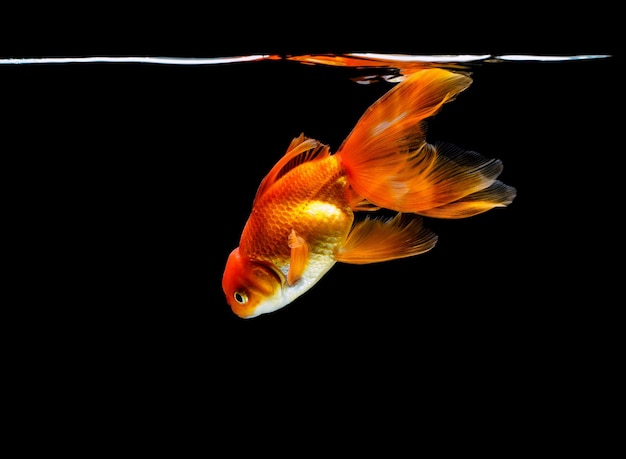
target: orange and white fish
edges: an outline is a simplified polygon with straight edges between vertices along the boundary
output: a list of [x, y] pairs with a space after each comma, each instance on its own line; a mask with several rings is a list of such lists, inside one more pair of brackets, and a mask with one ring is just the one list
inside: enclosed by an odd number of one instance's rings
[[[255, 197], [251, 213], [241, 235], [239, 247], [232, 251], [227, 261], [222, 282], [227, 301], [234, 313], [243, 318], [250, 318], [285, 307], [316, 284], [337, 262], [363, 264], [386, 261], [424, 253], [435, 246], [438, 236], [424, 227], [421, 216], [440, 218], [464, 218], [510, 204], [516, 195], [516, 189], [497, 180], [503, 168], [501, 160], [485, 158], [478, 153], [451, 146], [434, 146], [425, 141], [424, 121], [471, 84], [471, 78], [464, 74], [434, 68], [416, 72], [394, 87], [368, 108], [336, 153], [332, 154], [328, 146], [302, 135], [292, 140], [285, 154], [262, 181]], [[398, 212], [393, 218], [354, 218], [358, 211], [373, 211], [382, 208]]]

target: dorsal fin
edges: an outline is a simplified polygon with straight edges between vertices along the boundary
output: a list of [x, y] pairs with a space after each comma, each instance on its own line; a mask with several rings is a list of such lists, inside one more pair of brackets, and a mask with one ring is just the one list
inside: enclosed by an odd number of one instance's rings
[[306, 162], [323, 158], [330, 155], [329, 145], [325, 145], [314, 139], [306, 138], [303, 133], [292, 140], [285, 154], [273, 167], [260, 184], [256, 194], [255, 201], [262, 195], [276, 182], [289, 171]]

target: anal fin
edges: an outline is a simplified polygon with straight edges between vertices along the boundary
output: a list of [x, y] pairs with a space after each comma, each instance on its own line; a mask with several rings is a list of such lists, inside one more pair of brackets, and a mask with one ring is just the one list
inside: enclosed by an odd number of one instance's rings
[[342, 247], [337, 250], [336, 261], [353, 264], [365, 264], [385, 261], [412, 256], [427, 252], [434, 247], [437, 241], [437, 236], [432, 232], [424, 227], [421, 217], [414, 215], [398, 214], [392, 218], [387, 220], [367, 218], [355, 224]]

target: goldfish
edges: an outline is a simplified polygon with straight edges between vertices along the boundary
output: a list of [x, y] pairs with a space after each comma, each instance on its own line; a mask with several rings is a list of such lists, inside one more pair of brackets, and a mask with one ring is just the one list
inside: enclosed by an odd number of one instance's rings
[[336, 263], [361, 264], [384, 262], [422, 254], [433, 249], [439, 237], [424, 225], [424, 218], [459, 219], [477, 215], [496, 207], [505, 207], [515, 199], [516, 189], [498, 180], [503, 168], [501, 160], [487, 158], [478, 153], [445, 143], [428, 143], [425, 136], [426, 120], [470, 86], [473, 80], [469, 74], [433, 67], [412, 73], [367, 108], [335, 153], [327, 145], [301, 134], [290, 142], [286, 152], [261, 181], [253, 201], [251, 212], [243, 228], [238, 246], [228, 256], [222, 279], [222, 287], [228, 304], [234, 313], [241, 318], [251, 318], [276, 311], [288, 305], [313, 287]]

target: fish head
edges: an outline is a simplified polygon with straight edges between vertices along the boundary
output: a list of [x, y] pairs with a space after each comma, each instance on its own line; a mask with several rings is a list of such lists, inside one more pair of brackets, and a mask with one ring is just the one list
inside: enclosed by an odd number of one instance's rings
[[265, 263], [251, 259], [240, 252], [238, 247], [231, 252], [227, 261], [222, 281], [222, 285], [226, 300], [235, 314], [242, 318], [252, 318], [264, 313], [271, 312], [283, 306], [282, 288], [285, 282], [284, 277], [280, 271]]

